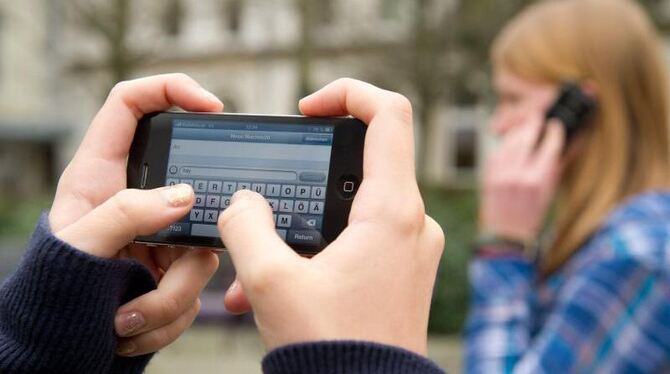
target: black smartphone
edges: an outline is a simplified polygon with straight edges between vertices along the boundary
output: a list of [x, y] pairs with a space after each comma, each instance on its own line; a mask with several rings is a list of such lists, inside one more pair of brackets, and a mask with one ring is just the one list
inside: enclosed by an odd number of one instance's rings
[[153, 245], [224, 248], [216, 226], [219, 214], [229, 206], [232, 194], [238, 190], [245, 189], [256, 191], [265, 197], [272, 209], [277, 232], [286, 243], [301, 254], [315, 254], [336, 238], [346, 226], [352, 202], [362, 179], [363, 148], [366, 129], [365, 123], [353, 118], [334, 117], [328, 118], [173, 112], [161, 112], [147, 115], [140, 120], [130, 151], [127, 170], [128, 188], [150, 189], [181, 183], [192, 184], [196, 197], [194, 207], [186, 216], [166, 229], [150, 236], [136, 238], [137, 242]]
[[559, 119], [565, 129], [566, 137], [565, 145], [568, 145], [578, 131], [585, 126], [598, 105], [594, 98], [584, 93], [578, 84], [570, 82], [566, 82], [561, 85], [557, 98], [553, 104], [547, 112], [545, 117], [546, 121], [553, 119]]

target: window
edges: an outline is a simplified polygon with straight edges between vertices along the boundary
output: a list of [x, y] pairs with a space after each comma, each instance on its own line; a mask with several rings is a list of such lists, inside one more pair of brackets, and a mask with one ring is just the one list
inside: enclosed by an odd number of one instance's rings
[[171, 37], [175, 37], [179, 35], [182, 29], [182, 23], [184, 11], [185, 10], [181, 0], [169, 0], [169, 1], [166, 7], [162, 22], [162, 27], [165, 34]]
[[475, 169], [477, 156], [477, 132], [475, 128], [460, 128], [455, 131], [455, 152], [453, 160], [455, 169], [459, 171], [470, 171]]
[[227, 0], [223, 5], [223, 15], [224, 25], [225, 29], [234, 34], [238, 32], [241, 28], [241, 22], [242, 16], [243, 4], [242, 0]]

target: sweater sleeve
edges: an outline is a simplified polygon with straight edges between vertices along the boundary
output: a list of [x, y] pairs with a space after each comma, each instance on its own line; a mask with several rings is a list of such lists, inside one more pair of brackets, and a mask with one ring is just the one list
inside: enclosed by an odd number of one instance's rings
[[146, 355], [132, 358], [120, 357], [115, 354], [117, 340], [114, 331], [114, 319], [116, 311], [120, 305], [155, 288], [155, 283], [150, 273], [139, 263], [128, 260], [98, 258], [77, 250], [55, 237], [50, 231], [47, 215], [43, 213], [16, 272], [6, 280], [0, 289], [0, 373], [138, 373], [143, 371], [152, 355]]
[[400, 348], [369, 342], [341, 341], [319, 342], [295, 344], [278, 348], [270, 352], [264, 359], [262, 364], [264, 374], [298, 374], [303, 373], [318, 374], [322, 373], [337, 374], [440, 374], [445, 372], [428, 359], [415, 353]]

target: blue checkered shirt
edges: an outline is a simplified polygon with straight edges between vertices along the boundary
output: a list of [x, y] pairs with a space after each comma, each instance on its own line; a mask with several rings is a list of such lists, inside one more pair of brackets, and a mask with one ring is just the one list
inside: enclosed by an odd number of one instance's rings
[[517, 255], [476, 259], [471, 265], [470, 274], [472, 289], [471, 307], [465, 333], [465, 370], [469, 373], [629, 373], [670, 372], [670, 192], [656, 192], [637, 196], [620, 207], [608, 218], [603, 226], [560, 270], [548, 278], [540, 279], [533, 263]]

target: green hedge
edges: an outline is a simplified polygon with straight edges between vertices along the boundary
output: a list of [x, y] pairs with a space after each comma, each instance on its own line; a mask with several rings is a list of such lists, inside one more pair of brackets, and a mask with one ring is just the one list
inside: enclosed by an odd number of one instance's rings
[[444, 252], [439, 269], [432, 304], [429, 326], [430, 333], [456, 333], [461, 331], [467, 312], [469, 291], [467, 277], [467, 266], [470, 256], [470, 247], [476, 232], [477, 197], [475, 191], [464, 191], [444, 190], [432, 188], [423, 188], [422, 192], [426, 207], [427, 214], [434, 218], [443, 228], [446, 240]]
[[18, 238], [25, 238], [26, 240], [34, 228], [40, 213], [44, 210], [48, 209], [51, 204], [52, 195], [41, 195], [23, 199], [8, 197], [0, 198], [0, 238], [7, 237], [15, 239]]

